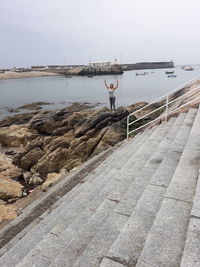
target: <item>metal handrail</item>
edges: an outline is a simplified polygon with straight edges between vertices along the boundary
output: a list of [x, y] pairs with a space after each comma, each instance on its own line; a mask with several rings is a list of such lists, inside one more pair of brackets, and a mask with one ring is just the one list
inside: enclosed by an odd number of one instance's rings
[[[127, 140], [129, 137], [129, 135], [147, 126], [152, 123], [165, 117], [166, 122], [168, 117], [168, 116], [179, 109], [191, 103], [200, 98], [200, 97], [198, 97], [188, 102], [169, 112], [169, 105], [182, 98], [190, 94], [195, 91], [200, 89], [200, 86], [195, 87], [194, 89], [189, 91], [174, 99], [170, 101], [169, 102], [169, 97], [177, 91], [189, 85], [196, 80], [200, 80], [200, 76], [197, 77], [182, 85], [176, 88], [170, 92], [157, 99], [143, 107], [137, 110], [130, 114], [129, 115], [127, 118]], [[140, 120], [145, 118], [159, 110], [163, 108], [165, 108], [165, 114], [160, 116], [153, 120], [131, 131], [129, 131], [129, 126], [134, 124]], [[163, 105], [135, 120], [131, 122], [130, 121], [130, 117], [146, 108], [155, 103], [163, 99], [163, 100], [166, 99], [166, 103]]]
[[139, 112], [153, 104], [161, 100], [162, 99], [163, 99], [179, 90], [184, 88], [184, 87], [188, 85], [196, 80], [199, 80], [200, 78], [200, 76], [198, 76], [189, 81], [176, 88], [164, 95], [157, 99], [153, 101], [141, 108], [135, 111], [128, 115], [129, 117], [133, 115], [138, 112]]

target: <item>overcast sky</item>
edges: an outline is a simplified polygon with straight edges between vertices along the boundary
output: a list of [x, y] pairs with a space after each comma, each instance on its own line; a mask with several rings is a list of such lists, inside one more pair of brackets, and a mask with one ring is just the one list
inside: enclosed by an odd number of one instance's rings
[[24, 66], [54, 64], [85, 64], [89, 62], [89, 58], [93, 61], [110, 60], [114, 61], [115, 56], [120, 61], [127, 63], [132, 63], [146, 61], [165, 61], [173, 59], [176, 64], [196, 64], [200, 63], [200, 36], [199, 32], [200, 20], [200, 0], [82, 0], [0, 0], [0, 67]]

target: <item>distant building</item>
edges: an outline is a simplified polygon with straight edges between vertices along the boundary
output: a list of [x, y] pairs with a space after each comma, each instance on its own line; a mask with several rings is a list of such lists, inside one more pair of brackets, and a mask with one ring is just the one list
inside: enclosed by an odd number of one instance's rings
[[46, 66], [31, 66], [31, 69], [34, 71], [36, 71], [45, 70], [49, 68]]
[[104, 62], [90, 62], [89, 65], [91, 67], [104, 67], [111, 66], [111, 62], [107, 61], [102, 61]]

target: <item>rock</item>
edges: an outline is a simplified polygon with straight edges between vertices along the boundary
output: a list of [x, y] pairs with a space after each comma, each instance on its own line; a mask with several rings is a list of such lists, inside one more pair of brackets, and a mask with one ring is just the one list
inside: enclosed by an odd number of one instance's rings
[[64, 126], [62, 127], [61, 127], [57, 129], [55, 129], [52, 133], [53, 136], [62, 136], [63, 135], [72, 129], [72, 127], [68, 126]]
[[17, 125], [21, 125], [29, 122], [36, 113], [34, 112], [35, 113], [31, 113], [19, 114], [7, 117], [1, 121], [0, 122], [0, 127], [7, 127], [14, 124]]
[[38, 110], [43, 108], [41, 106], [45, 105], [49, 105], [53, 103], [43, 102], [33, 102], [35, 103], [26, 104], [21, 106], [16, 109], [18, 110], [22, 109], [33, 110]]
[[23, 187], [22, 185], [15, 181], [5, 177], [2, 175], [0, 175], [0, 199], [6, 200], [10, 199], [17, 198], [21, 197], [22, 193]]
[[0, 154], [0, 175], [3, 175], [3, 177], [8, 178], [13, 178], [20, 177], [22, 174], [22, 170], [16, 166], [12, 164], [12, 159], [5, 155], [1, 153]]
[[62, 167], [65, 168], [69, 171], [75, 168], [81, 164], [82, 162], [80, 158], [73, 159], [69, 158], [69, 160], [67, 160], [66, 164]]
[[3, 146], [10, 147], [17, 147], [21, 145], [21, 144], [25, 145], [26, 141], [26, 137], [27, 138], [35, 133], [36, 132], [27, 128], [27, 127], [15, 125], [12, 125], [12, 126], [0, 128], [0, 142]]
[[32, 175], [32, 173], [27, 171], [25, 172], [23, 172], [23, 177], [25, 182], [28, 184], [30, 179]]
[[93, 156], [97, 155], [103, 151], [104, 151], [110, 148], [111, 147], [113, 147], [107, 143], [106, 143], [101, 140], [93, 152], [91, 156]]
[[31, 127], [33, 129], [37, 130], [39, 133], [47, 135], [51, 135], [53, 131], [57, 129], [60, 125], [59, 122], [56, 122], [52, 120], [47, 117], [40, 117], [42, 118], [37, 118], [33, 120], [32, 121], [30, 125], [28, 126]]
[[32, 169], [44, 176], [49, 173], [52, 172], [58, 172], [66, 163], [68, 159], [68, 149], [58, 148], [52, 152], [48, 153], [47, 153], [41, 158], [40, 159], [36, 165], [32, 167]]
[[45, 151], [51, 152], [57, 149], [58, 148], [69, 148], [70, 144], [66, 139], [65, 136], [60, 136], [62, 137], [58, 137], [54, 139], [46, 146], [45, 147]]
[[43, 156], [44, 153], [43, 152], [40, 148], [37, 147], [31, 150], [25, 155], [21, 158], [20, 163], [20, 165], [23, 169], [28, 170], [37, 163], [39, 159]]
[[61, 178], [61, 175], [57, 173], [49, 173], [47, 176], [47, 178], [43, 184], [42, 185], [42, 190], [45, 191], [47, 187], [51, 186], [52, 184]]
[[29, 184], [34, 185], [39, 185], [43, 183], [43, 179], [41, 178], [39, 173], [34, 173], [29, 180]]
[[27, 152], [35, 148], [41, 148], [43, 147], [44, 139], [44, 138], [40, 136], [38, 137], [34, 140], [32, 141], [31, 139], [30, 141], [25, 147], [25, 148]]
[[3, 220], [11, 220], [17, 217], [17, 215], [16, 208], [12, 205], [4, 205], [0, 204], [0, 221]]
[[122, 130], [120, 122], [118, 122], [113, 124], [112, 124], [108, 129], [105, 134], [102, 138], [102, 140], [103, 142], [108, 144], [112, 146], [116, 145], [117, 143], [121, 141], [126, 137]]

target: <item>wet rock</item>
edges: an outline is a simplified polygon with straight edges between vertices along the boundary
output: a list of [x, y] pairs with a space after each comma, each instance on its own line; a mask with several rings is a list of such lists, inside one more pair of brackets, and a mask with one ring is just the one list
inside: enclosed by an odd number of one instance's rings
[[5, 177], [2, 175], [0, 175], [0, 199], [6, 200], [10, 199], [17, 198], [21, 197], [22, 193], [23, 187], [22, 185], [15, 181]]
[[20, 125], [28, 123], [33, 117], [33, 116], [37, 114], [38, 113], [33, 112], [31, 113], [19, 114], [7, 117], [1, 121], [0, 122], [0, 127], [6, 127], [10, 126], [14, 124], [16, 125]]

